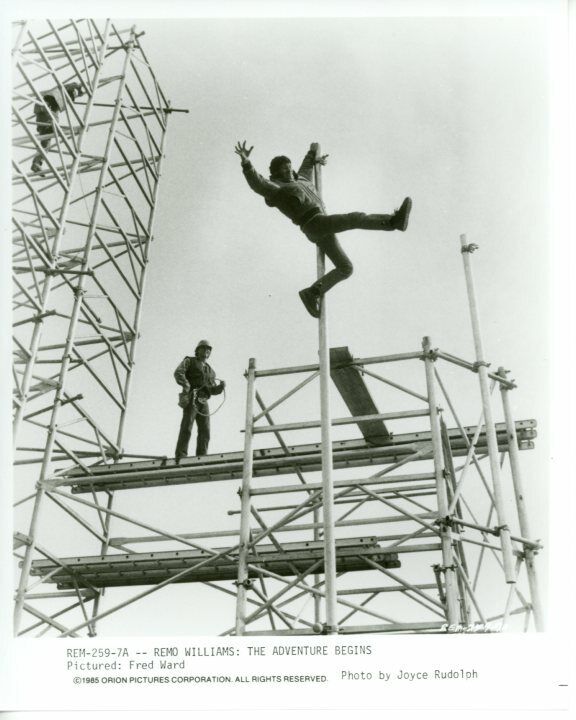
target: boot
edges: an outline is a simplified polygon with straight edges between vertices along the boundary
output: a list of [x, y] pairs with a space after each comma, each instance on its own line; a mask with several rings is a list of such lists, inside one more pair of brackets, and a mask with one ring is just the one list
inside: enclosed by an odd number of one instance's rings
[[320, 296], [315, 292], [313, 288], [306, 288], [298, 292], [305, 307], [311, 316], [315, 318], [320, 318]]
[[412, 198], [406, 197], [399, 208], [394, 213], [391, 219], [392, 228], [395, 230], [404, 231], [407, 229], [409, 216], [412, 206]]

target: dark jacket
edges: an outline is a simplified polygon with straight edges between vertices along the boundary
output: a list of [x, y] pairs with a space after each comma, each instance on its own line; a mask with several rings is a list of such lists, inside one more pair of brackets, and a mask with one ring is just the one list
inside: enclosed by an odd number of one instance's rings
[[295, 179], [289, 182], [284, 182], [276, 178], [272, 179], [266, 179], [257, 172], [249, 160], [243, 161], [242, 166], [243, 173], [252, 190], [264, 197], [266, 204], [272, 207], [276, 207], [294, 223], [300, 225], [314, 215], [318, 213], [325, 214], [325, 207], [315, 188], [312, 178], [314, 164], [315, 152], [311, 150], [306, 154]]
[[182, 386], [185, 392], [191, 389], [198, 389], [202, 388], [201, 394], [207, 397], [211, 395], [221, 394], [224, 388], [222, 383], [216, 383], [216, 379], [215, 372], [208, 363], [200, 361], [194, 355], [193, 357], [187, 356], [178, 366], [174, 372], [174, 376], [177, 383]]
[[[56, 87], [51, 90], [42, 92], [41, 95], [44, 101], [53, 113], [58, 113], [63, 111], [66, 105], [64, 95], [62, 91], [59, 87]], [[77, 83], [71, 83], [63, 87], [71, 100], [73, 90], [78, 88]], [[48, 115], [44, 106], [36, 102], [34, 110], [36, 114], [40, 113], [44, 113]]]

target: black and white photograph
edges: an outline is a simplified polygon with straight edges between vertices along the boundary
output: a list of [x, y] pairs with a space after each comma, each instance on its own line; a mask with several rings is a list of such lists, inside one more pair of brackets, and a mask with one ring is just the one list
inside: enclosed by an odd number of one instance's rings
[[8, 3], [1, 16], [3, 105], [2, 223], [6, 262], [2, 272], [2, 441], [0, 714], [97, 711], [122, 712], [310, 711], [335, 717], [385, 712], [490, 712], [492, 718], [570, 711], [571, 435], [573, 322], [573, 159], [568, 85], [574, 6], [567, 0], [512, 2], [381, 2]]

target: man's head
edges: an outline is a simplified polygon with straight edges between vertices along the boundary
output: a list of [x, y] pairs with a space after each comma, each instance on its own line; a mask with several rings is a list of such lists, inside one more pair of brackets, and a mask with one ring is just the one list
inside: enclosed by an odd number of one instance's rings
[[80, 97], [83, 93], [83, 89], [81, 85], [77, 82], [73, 82], [66, 85], [65, 87], [66, 91], [73, 102], [78, 97]]
[[285, 156], [277, 156], [272, 159], [269, 167], [271, 179], [277, 179], [285, 182], [289, 182], [296, 176], [292, 171], [291, 160]]
[[197, 345], [195, 351], [195, 355], [198, 359], [202, 360], [206, 360], [209, 356], [211, 352], [212, 348], [210, 344], [207, 340], [200, 340]]

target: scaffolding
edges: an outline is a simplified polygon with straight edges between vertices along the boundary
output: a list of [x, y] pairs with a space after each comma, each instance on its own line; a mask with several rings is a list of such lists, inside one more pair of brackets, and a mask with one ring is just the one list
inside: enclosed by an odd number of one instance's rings
[[[470, 257], [476, 246], [461, 240], [476, 353], [471, 361], [434, 347], [429, 337], [417, 348], [402, 354], [355, 357], [347, 347], [329, 348], [327, 303], [321, 303], [318, 362], [302, 366], [258, 369], [255, 358], [247, 363], [244, 450], [176, 461], [123, 451], [122, 439], [162, 162], [169, 105], [157, 83], [134, 28], [119, 32], [111, 22], [72, 21], [39, 34], [22, 24], [15, 49], [14, 124], [15, 413], [17, 512], [26, 531], [15, 532], [15, 551], [19, 564], [15, 627], [20, 635], [91, 636], [105, 628], [104, 619], [155, 593], [184, 586], [192, 600], [204, 591], [215, 597], [224, 613], [195, 633], [243, 636], [381, 633], [429, 633], [543, 629], [534, 560], [541, 544], [530, 536], [518, 452], [533, 448], [535, 420], [514, 421], [509, 396], [516, 386], [503, 368], [491, 372], [483, 354]], [[221, 518], [208, 518], [209, 529], [167, 527], [150, 519], [154, 506], [144, 514], [119, 510], [118, 496], [148, 496], [155, 487], [166, 499], [184, 486], [192, 495], [205, 487], [219, 489], [229, 505], [240, 480], [239, 497]], [[79, 80], [86, 94], [52, 119], [53, 139], [47, 148], [38, 141], [34, 105], [45, 103], [42, 91]], [[465, 425], [457, 398], [466, 383], [481, 397], [475, 422]], [[493, 420], [494, 390], [499, 391], [503, 420]], [[31, 173], [27, 167], [41, 153], [44, 171]], [[318, 442], [298, 441], [320, 431]], [[349, 414], [334, 417], [337, 403]], [[193, 600], [200, 623], [202, 601]], [[21, 492], [26, 482], [34, 484], [33, 493]], [[318, 272], [322, 275], [324, 258], [318, 254]]]
[[[541, 545], [520, 531], [524, 508], [517, 453], [532, 448], [537, 426], [534, 420], [512, 421], [507, 394], [515, 387], [503, 370], [489, 374], [492, 386], [499, 388], [506, 420], [493, 425], [499, 469], [509, 471], [516, 493], [517, 513], [507, 520], [514, 568], [513, 582], [507, 582], [500, 520], [495, 514], [494, 492], [490, 477], [490, 431], [481, 412], [477, 425], [463, 426], [444, 376], [455, 370], [477, 380], [476, 364], [437, 349], [425, 337], [422, 349], [399, 355], [356, 358], [345, 347], [330, 350], [331, 376], [345, 403], [356, 403], [358, 414], [331, 419], [331, 429], [349, 432], [350, 424], [359, 428], [362, 438], [333, 440], [334, 576], [336, 623], [338, 634], [402, 632], [497, 631], [521, 619], [522, 627], [541, 626], [532, 558]], [[32, 563], [31, 576], [56, 585], [62, 593], [92, 593], [108, 588], [142, 586], [135, 595], [98, 613], [96, 621], [172, 584], [201, 584], [227, 596], [236, 604], [236, 623], [219, 629], [222, 635], [310, 635], [331, 633], [324, 610], [328, 593], [323, 525], [322, 443], [287, 444], [286, 435], [320, 428], [321, 420], [285, 423], [273, 418], [293, 397], [312, 407], [321, 366], [313, 365], [257, 370], [253, 359], [247, 371], [247, 410], [244, 451], [180, 460], [146, 460], [72, 469], [46, 483], [51, 498], [105, 513], [107, 517], [135, 526], [146, 534], [108, 537], [108, 554], [46, 558]], [[240, 509], [229, 510], [229, 517], [240, 517], [240, 529], [213, 529], [206, 532], [176, 532], [96, 504], [86, 496], [160, 488], [166, 493], [183, 484], [193, 487], [236, 484], [242, 478]], [[361, 410], [374, 404], [366, 383], [370, 379], [385, 386], [400, 409], [383, 413]], [[422, 379], [417, 387], [407, 387], [391, 379], [391, 365], [415, 365]], [[278, 398], [264, 401], [261, 385], [281, 377], [292, 383]], [[396, 428], [420, 422], [427, 417], [429, 429], [399, 433]], [[256, 439], [274, 436], [278, 445], [257, 448]], [[62, 634], [75, 634], [90, 623], [83, 620]], [[149, 552], [134, 549], [144, 544], [155, 548]], [[406, 399], [418, 407], [405, 410]], [[448, 411], [439, 410], [439, 395]]]
[[[14, 284], [13, 324], [14, 334], [14, 425], [17, 522], [28, 524], [29, 531], [17, 534], [16, 549], [25, 553], [15, 608], [17, 626], [23, 610], [42, 620], [45, 615], [32, 605], [25, 588], [32, 558], [41, 551], [36, 535], [46, 479], [69, 463], [81, 468], [123, 457], [122, 439], [141, 317], [141, 311], [165, 146], [168, 115], [173, 111], [157, 81], [134, 28], [119, 29], [112, 23], [85, 19], [57, 24], [50, 22], [17, 23], [13, 51], [13, 262]], [[102, 518], [102, 527], [92, 531], [105, 553], [109, 523]], [[67, 91], [74, 82], [81, 90], [78, 98]], [[60, 508], [85, 524], [69, 507]], [[82, 596], [76, 601], [85, 609]]]

